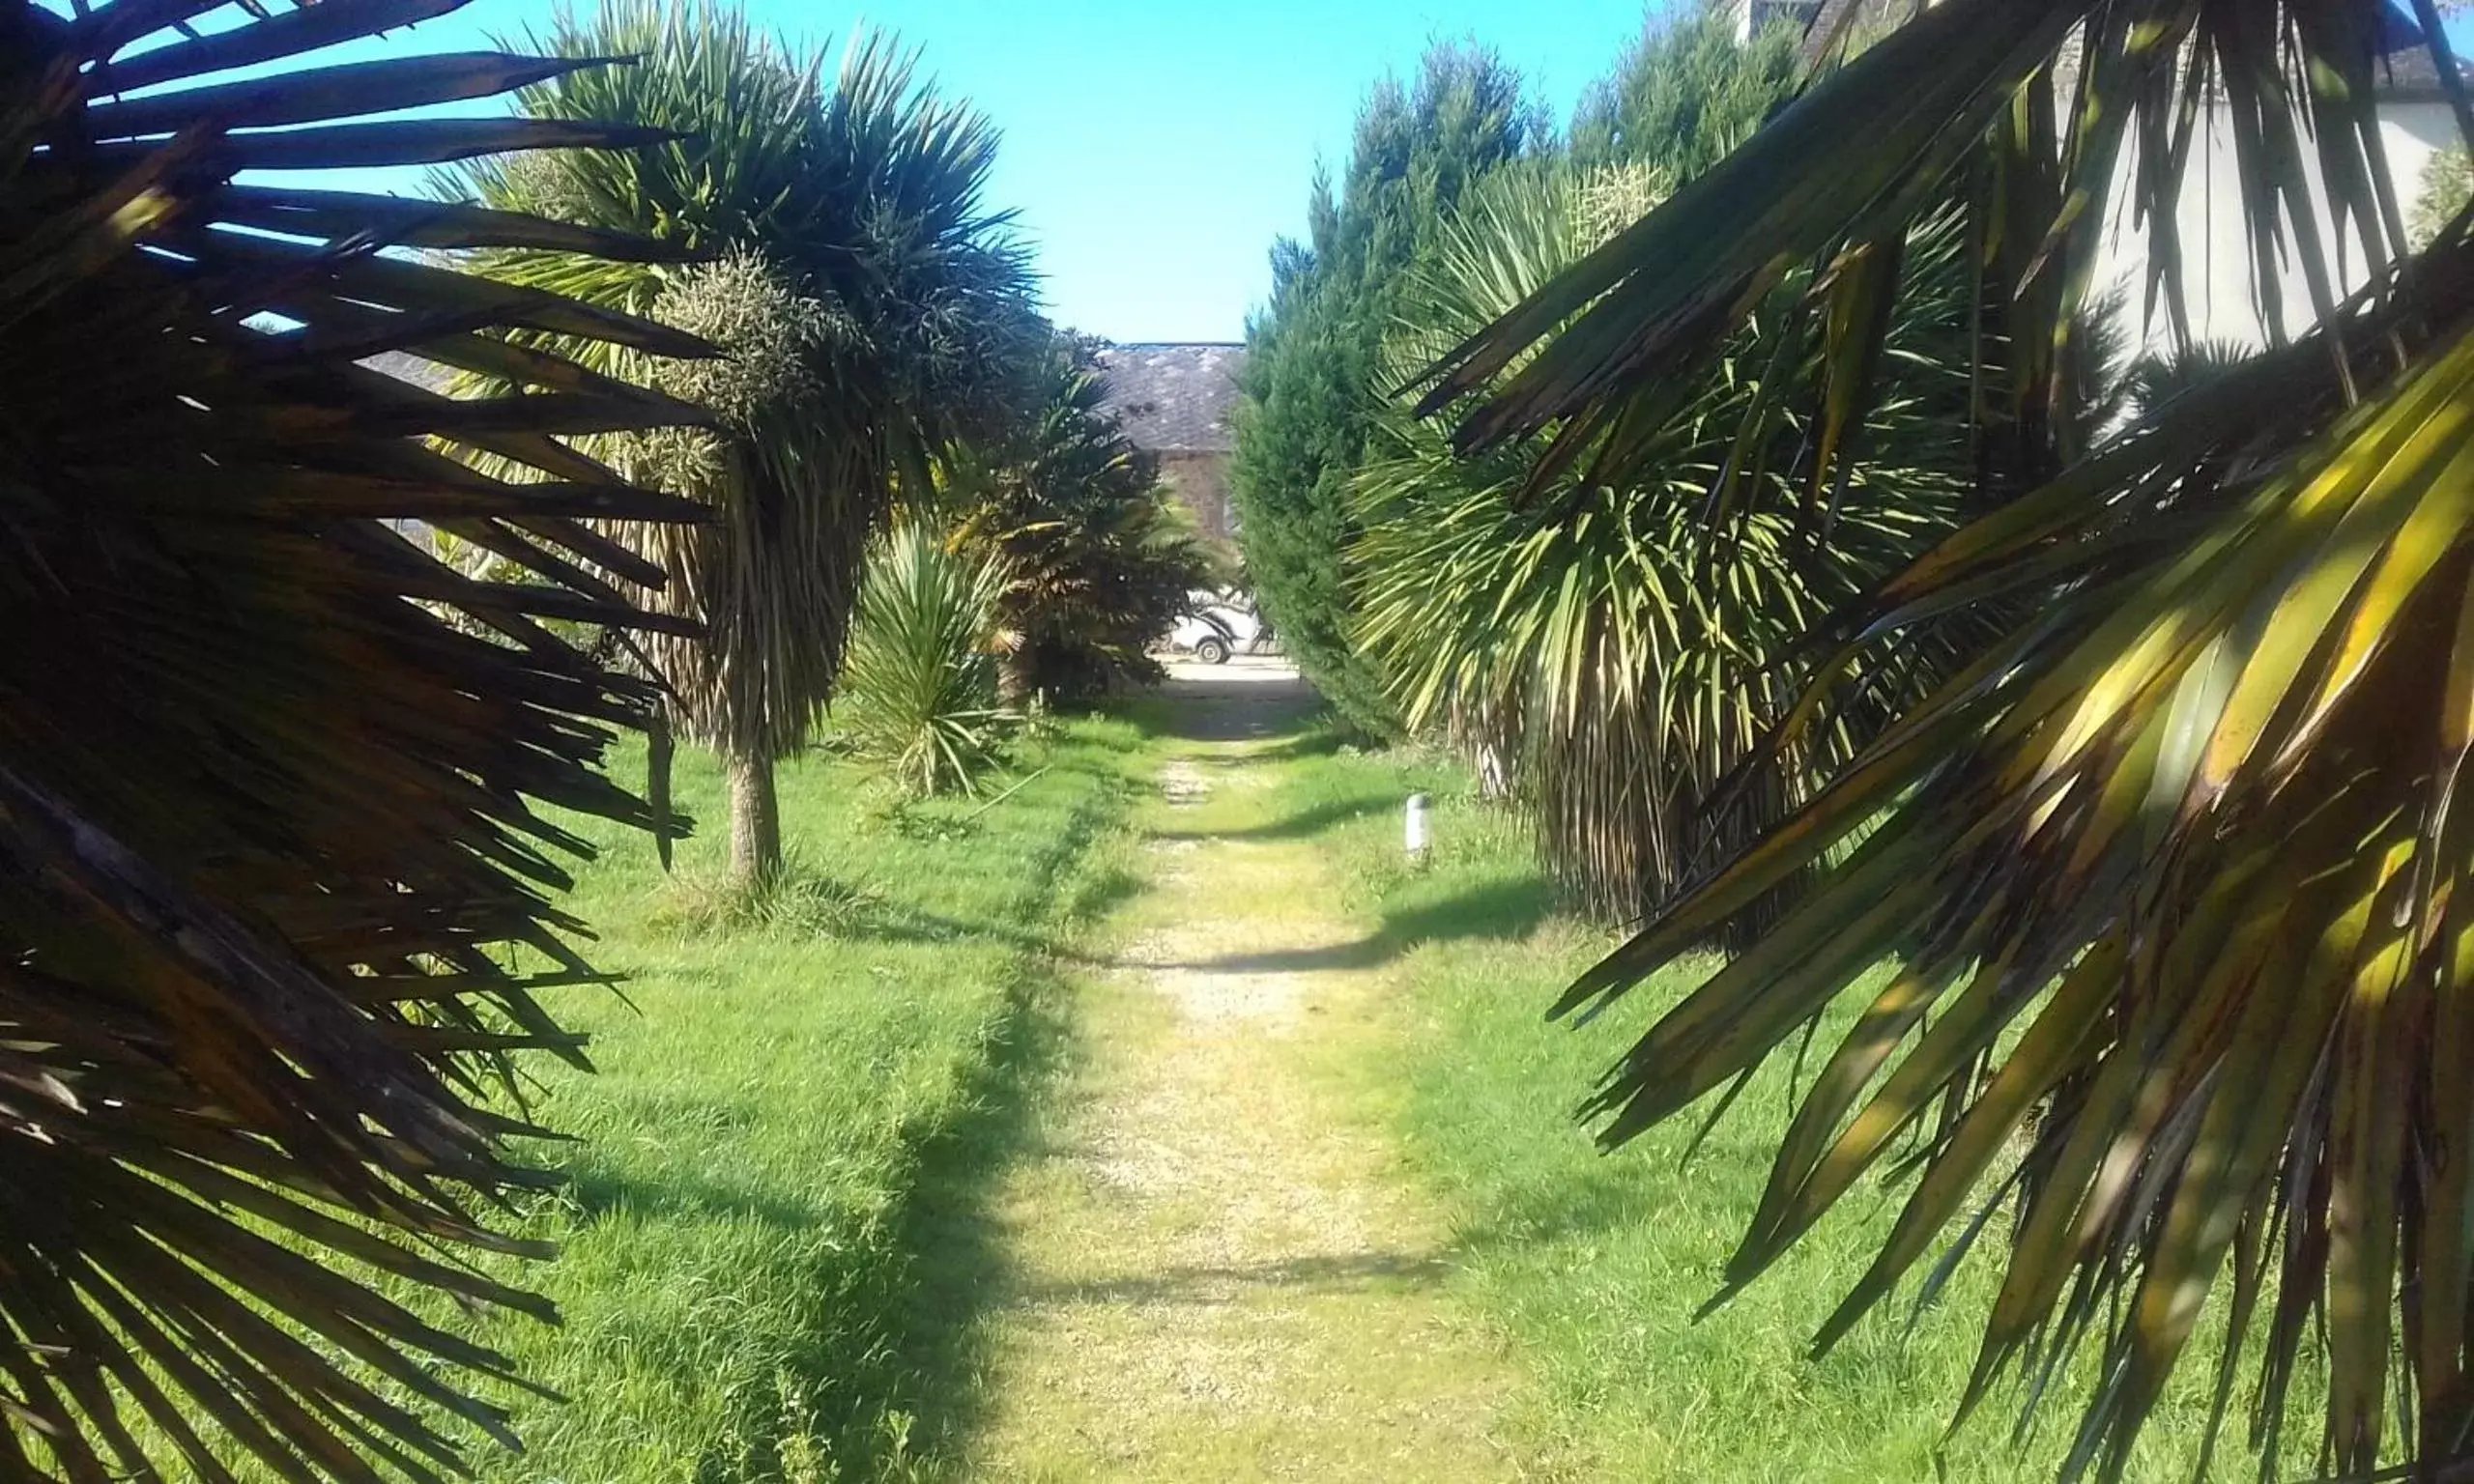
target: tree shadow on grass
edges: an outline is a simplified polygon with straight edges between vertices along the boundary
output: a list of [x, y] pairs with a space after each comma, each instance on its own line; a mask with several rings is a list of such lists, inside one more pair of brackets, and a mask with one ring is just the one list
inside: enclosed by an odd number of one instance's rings
[[989, 1330], [984, 1317], [1008, 1288], [1008, 1263], [1001, 1227], [992, 1207], [999, 1176], [1032, 1150], [1037, 1138], [1032, 1103], [1063, 1064], [1071, 1044], [1070, 986], [1050, 960], [1029, 964], [1014, 992], [1011, 1013], [970, 1087], [969, 1113], [922, 1146], [917, 1177], [899, 1216], [897, 1241], [910, 1259], [889, 1336], [904, 1385], [889, 1406], [913, 1420], [906, 1437], [881, 1439], [853, 1476], [883, 1477], [897, 1465], [926, 1460], [951, 1474], [960, 1443], [976, 1433], [986, 1409]]

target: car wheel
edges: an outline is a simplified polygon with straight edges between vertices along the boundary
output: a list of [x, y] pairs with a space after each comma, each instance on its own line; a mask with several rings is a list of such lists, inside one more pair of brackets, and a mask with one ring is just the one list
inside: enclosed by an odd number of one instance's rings
[[1223, 640], [1216, 637], [1208, 637], [1198, 642], [1194, 647], [1194, 653], [1199, 661], [1216, 666], [1226, 663], [1230, 657], [1229, 645]]

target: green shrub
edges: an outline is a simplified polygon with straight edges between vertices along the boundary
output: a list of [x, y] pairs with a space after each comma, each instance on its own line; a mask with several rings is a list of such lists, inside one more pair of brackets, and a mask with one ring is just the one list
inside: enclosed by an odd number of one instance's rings
[[1037, 696], [1073, 700], [1161, 679], [1165, 672], [1147, 651], [1172, 629], [1195, 589], [1213, 585], [1211, 563], [1194, 521], [1159, 481], [1157, 459], [1127, 441], [1119, 418], [1107, 405], [1108, 386], [1089, 342], [1059, 334], [1031, 376], [1031, 405], [1007, 435], [960, 449], [945, 462], [943, 497], [958, 509], [954, 548], [1001, 562], [1008, 578], [997, 608], [1002, 631], [999, 697], [1015, 705]]
[[1349, 640], [1354, 604], [1340, 555], [1355, 531], [1349, 490], [1384, 399], [1380, 351], [1403, 274], [1430, 249], [1439, 226], [1466, 189], [1495, 169], [1541, 150], [1552, 135], [1520, 75], [1492, 51], [1465, 43], [1443, 43], [1430, 49], [1410, 86], [1389, 78], [1374, 90], [1359, 115], [1345, 174], [1315, 183], [1306, 242], [1284, 240], [1273, 249], [1273, 289], [1268, 309], [1251, 325], [1230, 475], [1242, 548], [1260, 602], [1298, 667], [1355, 730], [1382, 737], [1398, 731], [1398, 720], [1377, 671]]
[[848, 741], [902, 790], [919, 796], [956, 789], [969, 793], [992, 759], [1012, 718], [996, 704], [996, 667], [992, 648], [1006, 576], [998, 563], [955, 555], [930, 530], [913, 524], [898, 529], [871, 550], [837, 707]]

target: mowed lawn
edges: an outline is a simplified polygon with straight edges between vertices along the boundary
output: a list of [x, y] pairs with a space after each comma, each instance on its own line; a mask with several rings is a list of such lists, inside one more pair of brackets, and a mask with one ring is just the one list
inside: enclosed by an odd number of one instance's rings
[[967, 1211], [1002, 1144], [1053, 1009], [1047, 949], [1125, 887], [1112, 834], [1128, 804], [1140, 734], [1121, 723], [1073, 721], [993, 787], [1029, 781], [1003, 802], [947, 800], [897, 810], [854, 768], [820, 756], [786, 767], [779, 783], [793, 881], [762, 914], [739, 912], [715, 885], [728, 822], [716, 766], [701, 753], [679, 756], [677, 797], [705, 824], [666, 879], [647, 841], [620, 836], [583, 874], [573, 905], [603, 931], [595, 962], [631, 976], [624, 996], [570, 991], [559, 1008], [592, 1035], [598, 1076], [548, 1073], [537, 1110], [582, 1143], [546, 1152], [573, 1180], [525, 1223], [563, 1246], [562, 1260], [526, 1274], [563, 1308], [563, 1329], [509, 1319], [480, 1328], [567, 1403], [520, 1402], [521, 1457], [475, 1446], [482, 1478], [530, 1484], [686, 1484], [907, 1478], [957, 1418], [938, 1409], [971, 1360], [958, 1350], [981, 1276]]
[[[1320, 836], [1383, 928], [1405, 1059], [1365, 1069], [1364, 1091], [1399, 1133], [1412, 1168], [1449, 1206], [1456, 1235], [1454, 1292], [1502, 1330], [1531, 1378], [1513, 1425], [1558, 1477], [1661, 1481], [2010, 1481], [2053, 1478], [2067, 1452], [2088, 1384], [2086, 1365], [2057, 1391], [2038, 1429], [2013, 1451], [2019, 1391], [2001, 1388], [1956, 1437], [1943, 1438], [1974, 1361], [1980, 1322], [1997, 1286], [2007, 1217], [2000, 1214], [1937, 1306], [1910, 1321], [1913, 1283], [1823, 1361], [1806, 1357], [1808, 1341], [1865, 1268], [1905, 1189], [1872, 1183], [1750, 1292], [1696, 1323], [1754, 1209], [1789, 1113], [1785, 1057], [1758, 1076], [1687, 1164], [1700, 1112], [1604, 1156], [1572, 1120], [1572, 1110], [1625, 1047], [1709, 965], [1662, 979], [1586, 1030], [1545, 1024], [1542, 1015], [1568, 979], [1618, 941], [1611, 932], [1557, 914], [1518, 817], [1480, 802], [1464, 770], [1418, 754], [1359, 755], [1325, 742], [1287, 771], [1283, 815]], [[2187, 1481], [2198, 1463], [2222, 1330], [2203, 1324], [2194, 1356], [2143, 1442], [2132, 1478]], [[1414, 790], [1434, 796], [1437, 847], [1429, 869], [1411, 871], [1402, 856], [1400, 806]], [[2250, 1393], [2246, 1373], [2211, 1477], [2258, 1477], [2243, 1418]], [[2285, 1476], [2311, 1476], [2316, 1460], [2308, 1447], [2287, 1451]], [[2312, 1375], [2296, 1382], [2294, 1413], [2311, 1416]], [[1834, 1044], [1826, 1026], [1811, 1067]]]

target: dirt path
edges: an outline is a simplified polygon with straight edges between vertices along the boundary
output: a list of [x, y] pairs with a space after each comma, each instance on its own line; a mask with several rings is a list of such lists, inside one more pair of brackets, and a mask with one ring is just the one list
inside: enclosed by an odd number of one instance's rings
[[1366, 928], [1342, 916], [1310, 840], [1285, 837], [1270, 804], [1281, 727], [1302, 705], [1294, 685], [1245, 683], [1243, 671], [1182, 688], [1179, 743], [1164, 765], [1144, 842], [1148, 888], [1118, 916], [1115, 961], [1090, 972], [1080, 999], [1079, 1062], [1034, 1155], [1010, 1177], [996, 1207], [1013, 1278], [996, 1322], [992, 1400], [968, 1476], [1019, 1480], [1478, 1480], [1520, 1475], [1492, 1429], [1509, 1366], [1438, 1295], [1440, 1223], [1397, 1177], [1388, 1145], [1352, 1106], [1340, 1076], [1349, 1060], [1383, 1055], [1376, 971], [1350, 965]]

